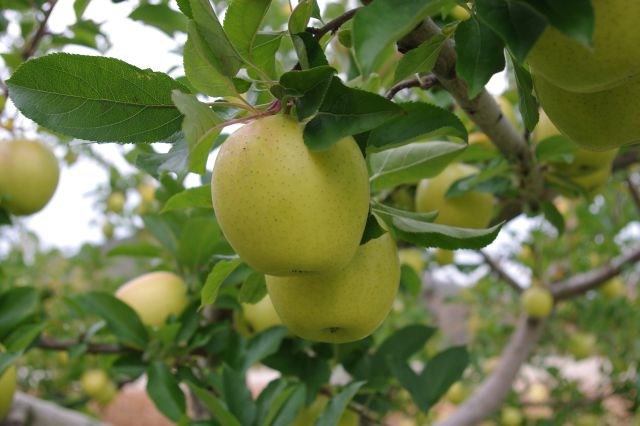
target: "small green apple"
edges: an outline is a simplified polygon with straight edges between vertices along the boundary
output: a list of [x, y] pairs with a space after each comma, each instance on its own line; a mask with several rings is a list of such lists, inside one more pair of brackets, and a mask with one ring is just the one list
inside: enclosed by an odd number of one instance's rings
[[274, 115], [251, 122], [233, 133], [222, 146], [216, 160], [212, 176], [212, 197], [214, 210], [222, 231], [232, 247], [244, 261], [258, 271], [273, 275], [308, 275], [342, 270], [350, 261], [356, 252], [364, 230], [369, 207], [369, 179], [366, 164], [357, 143], [352, 137], [345, 137], [326, 150], [311, 152], [303, 142], [303, 124], [288, 116]]
[[114, 232], [114, 227], [112, 223], [110, 222], [105, 222], [102, 227], [102, 232], [105, 237], [105, 238], [109, 239], [113, 238]]
[[445, 398], [450, 402], [455, 405], [459, 405], [461, 403], [467, 398], [469, 394], [469, 389], [460, 381], [456, 381], [458, 382], [453, 383], [446, 393]]
[[522, 423], [524, 419], [521, 411], [515, 407], [507, 406], [502, 409], [500, 417], [502, 426], [518, 426]]
[[443, 266], [448, 265], [454, 263], [455, 251], [451, 250], [443, 249], [439, 248], [434, 251], [434, 258], [439, 265]]
[[119, 214], [123, 211], [126, 199], [125, 194], [121, 192], [117, 191], [111, 193], [107, 199], [107, 210], [111, 212]]
[[537, 319], [546, 318], [551, 312], [553, 308], [554, 300], [550, 291], [538, 285], [532, 285], [521, 296], [522, 305], [526, 313], [531, 317]]
[[576, 40], [569, 38], [550, 25], [546, 29], [529, 52], [527, 59], [534, 72], [544, 77], [555, 85], [574, 92], [591, 92], [606, 89], [617, 85], [640, 73], [640, 32], [637, 28], [637, 19], [640, 14], [640, 2], [625, 0], [592, 0], [595, 16], [595, 27], [593, 37], [593, 46], [587, 46]]
[[115, 385], [104, 370], [98, 369], [91, 369], [86, 371], [85, 371], [81, 377], [81, 383], [85, 393], [102, 405], [108, 404], [118, 391]]
[[0, 206], [12, 215], [29, 215], [39, 211], [50, 201], [56, 189], [59, 179], [59, 166], [56, 158], [48, 147], [37, 141], [20, 139], [7, 142], [0, 142]]
[[421, 212], [439, 211], [434, 223], [458, 227], [471, 228], [484, 228], [488, 226], [493, 215], [493, 196], [486, 192], [470, 191], [458, 196], [444, 198], [445, 194], [453, 183], [460, 179], [478, 172], [477, 168], [461, 163], [456, 163], [450, 165], [437, 176], [431, 179], [422, 180], [419, 184], [416, 193], [416, 211]]
[[249, 332], [248, 335], [252, 335], [277, 325], [283, 325], [274, 307], [268, 294], [255, 304], [242, 303], [243, 314], [241, 319]]
[[424, 250], [417, 248], [404, 248], [398, 251], [400, 263], [409, 266], [419, 275], [424, 271], [425, 267], [424, 254]]
[[163, 325], [170, 315], [179, 316], [189, 303], [186, 284], [180, 277], [170, 272], [159, 271], [145, 274], [129, 281], [121, 286], [116, 292], [116, 297], [131, 307], [138, 315], [144, 324], [152, 326], [158, 326]]
[[[302, 408], [290, 426], [307, 426], [314, 425], [317, 419], [318, 419], [330, 400], [324, 395], [318, 395], [318, 396], [311, 405]], [[359, 416], [354, 412], [348, 409], [346, 409], [336, 425], [337, 426], [359, 426]]]
[[450, 16], [457, 20], [465, 21], [469, 19], [471, 16], [470, 12], [467, 9], [460, 5], [457, 5], [453, 7], [449, 13]]
[[137, 187], [137, 189], [143, 203], [148, 204], [154, 201], [156, 188], [151, 184], [146, 182], [141, 184]]
[[[8, 414], [12, 404], [14, 393], [15, 395], [17, 381], [15, 365], [12, 365], [0, 375], [0, 422]], [[5, 351], [0, 345], [0, 352]]]
[[626, 288], [624, 283], [619, 276], [609, 280], [603, 285], [601, 286], [600, 290], [603, 295], [607, 298], [612, 299], [626, 295]]
[[568, 349], [571, 354], [577, 359], [582, 359], [590, 356], [594, 354], [596, 345], [596, 336], [592, 334], [588, 333], [578, 333], [580, 332], [572, 334], [569, 338], [568, 345]]
[[285, 277], [270, 276], [266, 277], [268, 291], [274, 306], [283, 322], [292, 333], [308, 340], [331, 343], [343, 343], [359, 340], [371, 334], [384, 320], [390, 309], [399, 285], [400, 271], [396, 242], [387, 233], [360, 246], [350, 264], [341, 271], [323, 274]]

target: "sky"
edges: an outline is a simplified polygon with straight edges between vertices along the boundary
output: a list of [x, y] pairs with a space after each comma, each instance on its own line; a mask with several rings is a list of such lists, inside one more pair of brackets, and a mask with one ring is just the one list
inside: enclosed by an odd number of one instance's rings
[[[108, 185], [108, 172], [101, 167], [96, 167], [92, 160], [80, 156], [77, 162], [70, 167], [61, 161], [61, 173], [59, 185], [50, 203], [41, 211], [27, 218], [18, 219], [18, 226], [31, 230], [38, 235], [43, 247], [56, 247], [72, 253], [84, 242], [99, 243], [104, 241], [101, 229], [103, 216], [98, 212], [95, 197], [90, 194], [98, 187]], [[148, 68], [165, 72], [181, 65], [182, 57], [171, 52], [178, 44], [184, 41], [184, 35], [179, 35], [177, 40], [172, 39], [156, 29], [127, 19], [134, 7], [133, 2], [112, 3], [111, 1], [102, 0], [91, 2], [84, 15], [88, 19], [103, 23], [103, 31], [109, 35], [112, 45], [106, 56], [118, 58], [141, 68]], [[60, 0], [50, 18], [49, 25], [52, 32], [59, 32], [75, 22], [73, 7], [74, 0]], [[125, 173], [132, 172], [133, 168], [122, 157], [122, 152], [128, 148], [115, 144], [97, 144], [93, 147], [103, 156], [110, 159], [120, 171]], [[503, 75], [496, 75], [488, 85], [490, 92], [497, 94], [504, 90], [505, 82]], [[77, 46], [69, 46], [65, 51], [82, 54], [95, 55], [95, 51]], [[514, 240], [503, 231], [494, 246], [503, 246]], [[530, 224], [524, 222], [515, 224], [514, 228], [525, 231]], [[59, 158], [64, 156], [65, 151], [61, 148], [55, 151]], [[157, 150], [168, 150], [167, 146], [155, 143]], [[87, 143], [83, 141], [71, 141], [72, 144]], [[127, 201], [136, 204], [135, 196]], [[125, 230], [116, 230], [116, 237]], [[0, 254], [4, 251], [0, 240]], [[319, 0], [321, 7], [327, 2]]]

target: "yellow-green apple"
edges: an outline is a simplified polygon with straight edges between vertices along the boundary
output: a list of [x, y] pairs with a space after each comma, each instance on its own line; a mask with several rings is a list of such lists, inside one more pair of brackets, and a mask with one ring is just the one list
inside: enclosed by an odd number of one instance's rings
[[552, 311], [554, 302], [553, 297], [550, 291], [538, 285], [532, 285], [521, 296], [522, 305], [526, 313], [532, 318], [541, 319], [547, 317]]
[[637, 19], [640, 14], [640, 2], [625, 0], [592, 0], [595, 14], [595, 25], [592, 48], [566, 36], [556, 29], [550, 26], [546, 28], [529, 53], [527, 59], [535, 73], [541, 75], [558, 87], [575, 92], [591, 92], [606, 89], [617, 85], [640, 73], [640, 36]]
[[451, 264], [454, 262], [455, 252], [456, 251], [444, 249], [439, 248], [434, 251], [434, 257], [437, 263], [443, 266]]
[[573, 334], [569, 337], [568, 345], [568, 349], [571, 354], [577, 359], [585, 358], [590, 356], [594, 353], [596, 344], [596, 336], [592, 334], [588, 333], [582, 333], [578, 332]]
[[242, 317], [237, 319], [240, 323], [238, 327], [247, 332], [246, 335], [252, 335], [277, 325], [283, 325], [274, 307], [268, 294], [255, 304], [242, 303]]
[[470, 191], [458, 196], [444, 197], [452, 184], [458, 180], [478, 172], [477, 168], [461, 163], [454, 163], [445, 168], [439, 175], [431, 179], [422, 180], [419, 184], [416, 193], [416, 211], [421, 212], [439, 211], [434, 223], [467, 228], [484, 228], [488, 226], [493, 214], [493, 198], [491, 194], [477, 191]]
[[150, 183], [146, 182], [140, 184], [137, 189], [143, 203], [147, 204], [152, 202], [155, 198], [155, 194], [156, 188]]
[[121, 286], [116, 293], [116, 297], [126, 303], [136, 312], [144, 324], [152, 326], [158, 326], [163, 325], [170, 315], [179, 316], [189, 303], [186, 284], [182, 278], [170, 272], [158, 271], [145, 274], [131, 280]]
[[81, 383], [85, 393], [92, 398], [101, 404], [106, 405], [115, 396], [117, 389], [115, 385], [104, 370], [100, 369], [91, 369], [86, 371], [85, 371], [81, 377]]
[[[319, 395], [312, 404], [306, 407], [303, 407], [294, 420], [291, 426], [307, 426], [315, 424], [316, 420], [319, 418], [329, 401], [328, 397], [324, 395]], [[354, 412], [346, 409], [343, 413], [336, 426], [359, 426], [359, 416]]]
[[369, 185], [366, 163], [353, 137], [345, 137], [326, 150], [315, 152], [308, 149], [303, 140], [303, 124], [288, 116], [276, 115], [254, 121], [240, 128], [225, 141], [217, 157], [212, 176], [212, 196], [215, 213], [221, 228], [229, 243], [244, 261], [258, 271], [273, 275], [303, 275], [339, 271], [351, 261], [362, 237], [369, 205]]
[[590, 195], [594, 195], [601, 191], [606, 185], [610, 177], [611, 173], [610, 166], [599, 169], [592, 173], [585, 175], [579, 176], [572, 178], [572, 181], [577, 184], [581, 187]]
[[502, 426], [517, 426], [521, 424], [523, 420], [523, 416], [521, 412], [518, 408], [507, 406], [501, 410], [501, 414], [500, 418]]
[[457, 20], [461, 20], [463, 21], [467, 20], [471, 17], [470, 13], [467, 9], [460, 5], [457, 5], [453, 7], [449, 13], [450, 16]]
[[396, 243], [389, 234], [385, 234], [360, 246], [350, 264], [342, 270], [330, 273], [288, 277], [266, 276], [267, 288], [274, 306], [283, 322], [292, 333], [309, 340], [331, 343], [341, 343], [359, 340], [371, 334], [384, 320], [390, 309], [399, 285], [400, 269]]
[[411, 267], [417, 274], [421, 274], [425, 267], [424, 254], [424, 250], [417, 248], [406, 248], [399, 250], [399, 259], [401, 264], [405, 264]]
[[119, 191], [111, 193], [107, 199], [107, 210], [111, 212], [118, 213], [122, 213], [125, 203], [126, 199], [125, 194]]
[[621, 146], [640, 142], [640, 122], [637, 118], [640, 113], [640, 75], [634, 77], [615, 87], [601, 91], [590, 93], [583, 93], [571, 92], [556, 86], [540, 75], [534, 74], [534, 85], [541, 105], [555, 126], [566, 136], [581, 147], [596, 151], [603, 151], [613, 149]]
[[606, 297], [611, 299], [623, 296], [626, 292], [625, 284], [620, 277], [616, 277], [607, 281], [600, 289], [601, 293]]
[[456, 381], [458, 382], [453, 383], [450, 388], [446, 391], [445, 397], [448, 401], [455, 405], [462, 403], [466, 399], [469, 394], [469, 389], [460, 381]]
[[483, 147], [487, 149], [496, 150], [497, 148], [492, 142], [486, 134], [478, 131], [470, 134], [468, 138], [469, 145], [478, 145]]
[[[10, 365], [0, 376], [0, 421], [7, 415], [11, 407], [16, 387], [17, 378], [16, 377], [16, 370], [14, 365]], [[4, 348], [0, 346], [0, 352], [4, 351]]]
[[17, 139], [9, 142], [0, 142], [0, 206], [10, 213], [16, 215], [29, 215], [39, 211], [49, 202], [53, 195], [57, 186], [59, 178], [59, 166], [56, 158], [49, 148], [40, 142], [32, 140]]

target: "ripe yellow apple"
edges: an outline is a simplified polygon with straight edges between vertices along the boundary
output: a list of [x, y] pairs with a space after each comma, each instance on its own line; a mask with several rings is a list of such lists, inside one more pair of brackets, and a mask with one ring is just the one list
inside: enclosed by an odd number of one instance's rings
[[[291, 425], [292, 426], [306, 426], [313, 425], [322, 413], [329, 401], [328, 397], [324, 395], [318, 395], [318, 396], [311, 405], [302, 409], [298, 414]], [[354, 412], [346, 409], [343, 413], [336, 426], [359, 426], [359, 416]]]
[[[0, 375], [0, 421], [7, 415], [12, 404], [13, 398], [16, 388], [16, 384], [17, 382], [15, 365], [12, 365]], [[0, 347], [0, 352], [2, 352], [4, 348]]]
[[514, 407], [507, 406], [501, 410], [501, 415], [500, 417], [502, 426], [519, 426], [523, 420], [523, 416], [520, 410]]
[[352, 137], [344, 138], [325, 151], [311, 152], [303, 143], [303, 125], [289, 116], [276, 115], [254, 121], [242, 127], [226, 140], [217, 157], [212, 176], [212, 196], [214, 210], [222, 231], [232, 247], [244, 261], [258, 271], [273, 275], [305, 275], [340, 270], [348, 264], [356, 252], [365, 226], [369, 204], [369, 188], [367, 167], [360, 150]]
[[282, 325], [282, 322], [274, 308], [269, 295], [265, 295], [258, 303], [254, 304], [243, 303], [242, 306], [243, 311], [242, 320], [244, 324], [249, 332], [248, 335], [252, 335], [277, 325]]
[[437, 263], [443, 266], [451, 264], [454, 262], [455, 252], [456, 251], [444, 249], [437, 248], [434, 253], [434, 257]]
[[122, 192], [118, 191], [111, 193], [107, 199], [107, 210], [111, 212], [118, 213], [122, 213], [125, 204], [126, 198]]
[[114, 397], [117, 391], [115, 384], [110, 379], [106, 372], [100, 369], [92, 369], [84, 372], [81, 378], [81, 383], [85, 393], [92, 398], [101, 404], [106, 405]]
[[601, 293], [607, 298], [611, 299], [623, 296], [626, 294], [626, 288], [624, 283], [620, 277], [615, 277], [606, 282], [600, 289]]
[[595, 16], [595, 29], [592, 48], [584, 46], [580, 42], [570, 39], [551, 26], [546, 29], [530, 51], [527, 59], [534, 71], [547, 79], [555, 85], [576, 92], [590, 92], [606, 89], [619, 84], [640, 72], [640, 32], [637, 27], [637, 18], [640, 14], [640, 3], [636, 1], [622, 0], [592, 0]]
[[467, 398], [469, 394], [469, 389], [460, 381], [456, 381], [458, 382], [453, 383], [446, 393], [445, 398], [450, 402], [455, 405], [457, 405], [461, 403]]
[[424, 254], [424, 250], [416, 248], [406, 248], [399, 250], [399, 259], [401, 264], [405, 264], [411, 267], [417, 274], [421, 274], [425, 268]]
[[434, 223], [458, 227], [473, 228], [484, 228], [488, 226], [493, 214], [493, 198], [491, 194], [477, 191], [470, 191], [458, 196], [445, 198], [445, 194], [453, 183], [460, 179], [478, 172], [477, 168], [461, 163], [450, 164], [435, 178], [422, 180], [419, 184], [416, 193], [416, 211], [421, 212], [439, 211]]
[[570, 336], [568, 343], [568, 349], [571, 354], [577, 359], [582, 359], [591, 356], [595, 352], [596, 340], [596, 336], [592, 334], [588, 333], [575, 333]]
[[616, 87], [593, 93], [583, 93], [571, 92], [560, 88], [547, 80], [541, 75], [533, 74], [536, 92], [541, 105], [551, 120], [562, 133], [581, 147], [596, 151], [603, 151], [613, 149], [624, 145], [640, 142], [640, 122], [637, 118], [640, 111], [640, 75], [633, 78]]
[[182, 278], [170, 272], [160, 271], [145, 274], [129, 281], [121, 286], [115, 296], [131, 307], [138, 315], [144, 324], [152, 326], [158, 326], [163, 325], [170, 315], [179, 316], [188, 304], [187, 287]]
[[148, 183], [143, 183], [138, 186], [138, 192], [141, 198], [142, 202], [147, 204], [153, 202], [155, 198], [155, 194], [156, 188], [152, 184]]
[[552, 311], [554, 302], [552, 294], [546, 289], [537, 285], [532, 285], [521, 296], [522, 305], [526, 313], [532, 318], [541, 319], [547, 317]]
[[268, 291], [275, 308], [283, 322], [292, 333], [309, 340], [331, 343], [341, 343], [359, 340], [371, 334], [387, 316], [398, 289], [400, 272], [396, 243], [388, 233], [369, 241], [360, 247], [349, 265], [341, 271], [322, 274], [286, 277], [266, 276]]
[[57, 186], [59, 178], [59, 166], [56, 158], [49, 148], [37, 141], [20, 139], [8, 142], [0, 142], [0, 206], [13, 215], [30, 215], [42, 209], [51, 199]]

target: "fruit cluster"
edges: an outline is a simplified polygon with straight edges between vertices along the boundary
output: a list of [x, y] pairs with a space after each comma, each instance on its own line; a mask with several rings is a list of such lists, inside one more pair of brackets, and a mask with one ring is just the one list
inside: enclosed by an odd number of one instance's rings
[[313, 152], [303, 142], [303, 125], [287, 115], [274, 115], [258, 119], [242, 127], [226, 140], [217, 157], [212, 176], [212, 197], [215, 214], [222, 231], [229, 243], [243, 261], [257, 271], [265, 273], [268, 293], [278, 315], [291, 332], [309, 340], [337, 343], [359, 340], [369, 335], [379, 326], [389, 311], [399, 285], [399, 265], [396, 243], [388, 233], [361, 244], [369, 209], [369, 179], [366, 164], [358, 145], [352, 137], [345, 137], [324, 151]]

